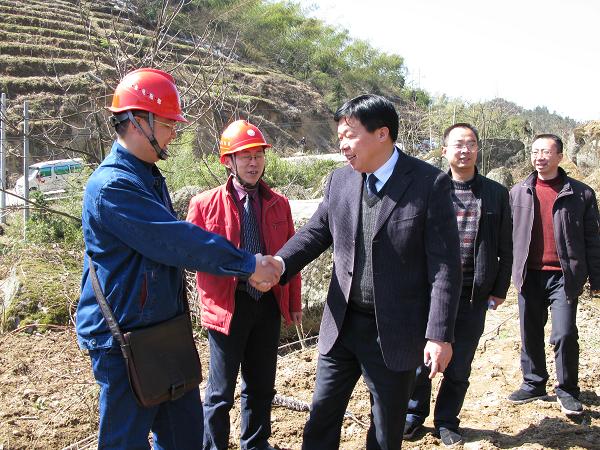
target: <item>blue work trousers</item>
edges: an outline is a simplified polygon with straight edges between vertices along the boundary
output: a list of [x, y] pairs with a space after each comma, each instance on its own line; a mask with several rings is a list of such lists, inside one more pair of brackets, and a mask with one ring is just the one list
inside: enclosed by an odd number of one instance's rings
[[98, 448], [104, 450], [127, 450], [149, 449], [149, 432], [153, 433], [154, 450], [197, 450], [201, 448], [203, 436], [203, 413], [200, 395], [198, 388], [191, 390], [175, 401], [168, 401], [154, 407], [146, 408], [137, 404], [129, 383], [124, 359], [119, 348], [114, 347], [106, 349], [89, 350], [94, 375], [100, 387], [99, 406], [99, 427]]

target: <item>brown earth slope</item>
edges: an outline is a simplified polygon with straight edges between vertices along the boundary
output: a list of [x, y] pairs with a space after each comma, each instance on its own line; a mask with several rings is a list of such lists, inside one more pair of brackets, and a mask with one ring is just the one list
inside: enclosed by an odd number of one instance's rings
[[[600, 303], [587, 297], [581, 298], [578, 320], [581, 348], [580, 381], [585, 412], [578, 420], [571, 420], [562, 414], [553, 396], [546, 400], [518, 406], [507, 403], [506, 396], [520, 383], [518, 318], [515, 295], [513, 291], [506, 305], [488, 315], [485, 332], [473, 366], [472, 382], [461, 416], [461, 424], [466, 442], [464, 449], [600, 449], [600, 377], [598, 362], [600, 354]], [[66, 330], [41, 334], [10, 333], [0, 336], [0, 449], [55, 449], [78, 443], [74, 448], [93, 448], [97, 422], [97, 388], [91, 375], [87, 356], [78, 350], [73, 332]], [[290, 353], [279, 359], [277, 390], [279, 395], [309, 403], [313, 389], [317, 350], [311, 348]], [[369, 397], [361, 381], [348, 407], [354, 418], [347, 418], [343, 425], [341, 449], [351, 450], [363, 448], [369, 416]], [[300, 449], [302, 429], [308, 413], [275, 406], [272, 417], [273, 433], [272, 444], [293, 449]], [[440, 440], [433, 436], [431, 419], [427, 419], [425, 431], [415, 440], [404, 443], [404, 448], [424, 449], [441, 448]], [[237, 408], [231, 413], [232, 429], [231, 448], [238, 448], [236, 435], [239, 431], [239, 412]], [[199, 341], [205, 371], [207, 367], [206, 342]], [[552, 384], [555, 378], [551, 352], [548, 347], [547, 354]], [[554, 394], [549, 385], [549, 394]]]

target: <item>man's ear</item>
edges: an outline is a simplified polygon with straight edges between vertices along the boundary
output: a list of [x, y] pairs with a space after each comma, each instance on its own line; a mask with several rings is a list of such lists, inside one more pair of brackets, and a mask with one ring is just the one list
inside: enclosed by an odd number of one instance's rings
[[377, 130], [376, 131], [376, 135], [379, 141], [382, 142], [386, 141], [388, 138], [390, 134], [388, 127], [382, 127]]
[[230, 155], [225, 155], [224, 158], [224, 164], [228, 169], [233, 170], [232, 165], [233, 167], [232, 160], [232, 156]]

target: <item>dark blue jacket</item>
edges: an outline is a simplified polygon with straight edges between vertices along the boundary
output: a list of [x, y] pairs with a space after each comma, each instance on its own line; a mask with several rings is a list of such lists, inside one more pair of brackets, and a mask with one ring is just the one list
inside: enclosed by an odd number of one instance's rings
[[[127, 330], [146, 326], [172, 318], [183, 310], [180, 293], [182, 288], [182, 268], [215, 274], [246, 277], [255, 271], [255, 256], [237, 248], [221, 236], [206, 231], [190, 223], [178, 220], [173, 210], [164, 179], [155, 165], [141, 161], [115, 142], [111, 152], [91, 176], [86, 187], [83, 201], [82, 222], [86, 252], [94, 262], [102, 289], [121, 328]], [[77, 331], [79, 345], [85, 349], [112, 347], [112, 337], [98, 306], [93, 290], [86, 256], [83, 270], [81, 295], [77, 311]]]

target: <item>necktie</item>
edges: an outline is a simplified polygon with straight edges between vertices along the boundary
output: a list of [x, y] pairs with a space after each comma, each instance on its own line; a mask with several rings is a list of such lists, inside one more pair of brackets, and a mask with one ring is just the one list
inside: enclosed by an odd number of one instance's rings
[[[253, 207], [250, 194], [246, 194], [244, 201], [244, 204], [242, 221], [243, 243], [243, 248], [252, 254], [261, 253], [260, 234]], [[262, 293], [251, 286], [247, 283], [246, 288], [247, 293], [253, 298], [257, 300], [261, 297]]]
[[378, 179], [374, 174], [370, 174], [367, 178], [367, 184], [368, 188], [369, 196], [372, 196], [377, 194], [376, 181], [377, 183]]

